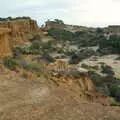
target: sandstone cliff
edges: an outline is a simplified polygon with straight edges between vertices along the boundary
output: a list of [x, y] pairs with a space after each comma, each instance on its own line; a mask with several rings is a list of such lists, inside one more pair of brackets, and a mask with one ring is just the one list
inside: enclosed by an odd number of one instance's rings
[[72, 91], [75, 97], [78, 97], [80, 100], [86, 102], [84, 101], [95, 102], [105, 105], [109, 105], [110, 104], [109, 97], [106, 96], [101, 93], [98, 92], [95, 85], [94, 84], [92, 80], [88, 77], [88, 73], [87, 72], [77, 71], [77, 69], [74, 69], [64, 61], [59, 61], [61, 60], [57, 61], [48, 65], [49, 70], [51, 70], [51, 76], [49, 76], [49, 80], [50, 78], [57, 86], [61, 87], [61, 86], [67, 89], [68, 90]]
[[32, 36], [34, 33], [39, 32], [40, 29], [39, 28], [36, 21], [29, 18], [18, 18], [20, 19], [15, 19], [9, 20], [5, 21], [7, 20], [0, 21], [0, 28], [7, 28], [11, 29], [10, 40], [11, 38], [12, 45], [20, 45], [24, 43], [28, 42], [28, 41]]
[[55, 74], [54, 72], [51, 77], [48, 78], [51, 79], [55, 84], [56, 82], [57, 86], [62, 87], [67, 90], [74, 94], [74, 97], [78, 99], [82, 102], [101, 103], [99, 104], [106, 105], [110, 105], [110, 99], [109, 97], [104, 95], [96, 90], [96, 88], [93, 82], [87, 75], [83, 74], [81, 74], [78, 78], [69, 76], [70, 75], [65, 76], [67, 75], [62, 75], [58, 73]]
[[11, 42], [9, 39], [9, 35], [11, 31], [11, 29], [5, 28], [0, 28], [0, 58], [7, 56], [11, 56], [12, 52], [11, 54], [11, 46], [10, 42]]

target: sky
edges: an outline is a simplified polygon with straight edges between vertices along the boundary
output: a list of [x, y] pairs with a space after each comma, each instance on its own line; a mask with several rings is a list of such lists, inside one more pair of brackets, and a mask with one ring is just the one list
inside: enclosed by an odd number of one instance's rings
[[120, 0], [0, 0], [0, 17], [6, 17], [10, 16], [14, 17], [23, 16], [29, 16], [37, 20], [38, 24], [42, 24], [49, 19], [51, 20], [56, 19], [62, 19], [65, 23], [70, 24], [86, 26], [99, 26], [103, 27], [104, 26], [116, 24], [114, 25], [120, 25], [120, 13], [119, 15], [120, 9]]

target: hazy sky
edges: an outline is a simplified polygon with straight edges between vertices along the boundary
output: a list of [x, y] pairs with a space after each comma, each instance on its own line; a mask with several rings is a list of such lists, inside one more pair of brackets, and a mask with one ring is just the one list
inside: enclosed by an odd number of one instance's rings
[[0, 17], [6, 17], [10, 16], [14, 17], [19, 16], [29, 16], [37, 20], [40, 24], [44, 23], [45, 20], [50, 19], [56, 19], [54, 18], [62, 19], [65, 23], [72, 24], [82, 25], [95, 26], [103, 26], [111, 24], [120, 24], [120, 0], [0, 0]]

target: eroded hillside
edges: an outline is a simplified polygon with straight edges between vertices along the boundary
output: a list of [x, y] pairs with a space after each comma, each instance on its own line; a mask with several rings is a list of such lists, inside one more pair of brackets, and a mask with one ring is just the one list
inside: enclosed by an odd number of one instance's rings
[[[18, 18], [14, 19], [10, 18], [5, 19], [1, 19], [0, 24], [1, 29], [0, 34], [2, 36], [4, 32], [2, 29], [10, 29], [9, 33], [5, 31], [5, 35], [4, 37], [0, 37], [1, 45], [4, 49], [1, 49], [0, 53], [5, 53], [5, 49], [9, 48], [11, 49], [6, 52], [12, 54], [7, 54], [1, 59], [0, 68], [0, 94], [1, 98], [0, 103], [0, 120], [36, 120], [40, 119], [45, 120], [59, 120], [59, 119], [63, 120], [67, 119], [68, 120], [109, 120], [111, 119], [116, 120], [120, 120], [120, 109], [119, 105], [120, 97], [119, 91], [120, 92], [119, 68], [118, 68], [120, 64], [119, 59], [119, 45], [117, 44], [119, 40], [119, 35], [115, 36], [110, 32], [108, 28], [90, 28], [79, 26], [66, 25], [60, 20], [56, 20], [51, 22], [47, 22], [45, 27], [39, 28], [36, 22], [29, 18], [23, 17], [25, 18]], [[111, 40], [109, 45], [107, 40]], [[5, 39], [8, 43], [6, 45]], [[5, 37], [7, 35], [10, 37]], [[5, 46], [10, 45], [9, 47]], [[115, 42], [112, 40], [116, 40]], [[118, 107], [114, 107], [114, 105]]]
[[24, 44], [24, 43], [29, 41], [30, 38], [31, 40], [32, 34], [39, 32], [40, 30], [38, 26], [36, 21], [31, 19], [32, 18], [27, 17], [29, 18], [25, 17], [27, 18], [23, 18], [9, 19], [1, 20], [0, 23], [0, 28], [7, 28], [11, 29], [10, 40], [13, 45], [17, 45]]
[[[28, 78], [26, 78], [17, 72], [11, 71], [5, 68], [1, 69], [0, 91], [0, 98], [1, 96], [0, 105], [0, 119], [3, 120], [11, 120], [15, 119], [22, 120], [37, 120], [39, 119], [46, 120], [50, 119], [55, 120], [61, 119], [62, 120], [66, 119], [71, 120], [71, 119], [82, 120], [108, 120], [110, 119], [119, 120], [120, 116], [119, 111], [120, 113], [120, 109], [119, 107], [115, 107], [109, 106], [106, 103], [108, 98], [101, 94], [94, 91], [94, 87], [92, 87], [91, 84], [91, 80], [89, 80], [89, 78], [82, 75], [83, 77], [78, 78], [64, 77], [63, 76], [59, 77], [61, 75], [54, 75], [54, 80], [57, 80], [58, 86], [53, 81], [52, 79], [51, 81], [49, 76], [49, 80], [43, 77], [38, 78], [40, 79], [35, 79], [31, 80]], [[91, 87], [88, 92], [88, 86]], [[79, 86], [80, 83], [83, 86]]]

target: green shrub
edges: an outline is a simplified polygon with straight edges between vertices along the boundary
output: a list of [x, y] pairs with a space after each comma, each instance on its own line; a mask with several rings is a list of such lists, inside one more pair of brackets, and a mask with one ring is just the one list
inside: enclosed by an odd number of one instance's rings
[[47, 53], [46, 53], [42, 55], [42, 58], [47, 61], [50, 62], [55, 62], [55, 60], [52, 56]]
[[45, 22], [46, 26], [50, 24], [60, 24], [61, 25], [62, 24], [63, 26], [64, 22], [63, 21], [58, 19], [54, 19], [54, 21], [48, 20]]
[[116, 84], [116, 78], [115, 77], [110, 75], [104, 76], [102, 76], [94, 71], [91, 71], [91, 69], [88, 73], [89, 77], [92, 79], [96, 86], [102, 87], [103, 86], [109, 84], [109, 85], [114, 84]]
[[23, 49], [20, 47], [16, 47], [12, 49], [13, 57], [16, 58], [20, 58], [20, 57], [23, 53]]
[[37, 73], [42, 74], [43, 74], [45, 69], [44, 65], [39, 63], [40, 64], [34, 63], [29, 63], [25, 61], [20, 61], [20, 63], [19, 63], [21, 67], [28, 71], [33, 72], [39, 74]]
[[118, 101], [120, 101], [120, 87], [118, 86], [114, 86], [110, 88], [110, 95], [116, 99]]
[[102, 37], [99, 41], [99, 45], [100, 49], [99, 47], [99, 52], [103, 54], [109, 54], [114, 53], [112, 54], [116, 53], [120, 53], [120, 36], [118, 35], [111, 35], [108, 39], [104, 37]]
[[80, 50], [80, 51], [76, 53], [74, 52], [71, 53], [69, 63], [72, 64], [77, 64], [84, 59], [86, 59], [92, 56], [92, 55], [96, 55], [95, 54], [94, 50], [90, 49], [84, 49]]
[[52, 36], [54, 39], [59, 40], [68, 41], [66, 40], [71, 41], [72, 41], [73, 37], [73, 33], [65, 30], [64, 29], [52, 28], [48, 30], [48, 35]]
[[105, 31], [101, 28], [97, 28], [96, 30], [97, 34], [103, 34], [104, 32]]
[[15, 60], [10, 57], [5, 57], [3, 60], [3, 62], [4, 66], [11, 70], [16, 70], [16, 68], [17, 64]]
[[35, 54], [36, 56], [36, 54], [43, 55], [47, 53], [47, 54], [53, 51], [52, 43], [53, 45], [52, 41], [45, 42], [45, 43], [40, 40], [35, 40], [31, 42], [31, 44], [24, 46], [20, 46], [13, 48], [12, 52], [13, 50], [13, 57], [16, 58], [20, 58], [21, 55]]
[[96, 35], [99, 35], [95, 32], [97, 31], [92, 31], [88, 29], [88, 30], [79, 31], [75, 33], [74, 32], [74, 36], [73, 41], [77, 44], [79, 48], [81, 47], [85, 47], [86, 46], [87, 47], [99, 45], [98, 44], [99, 39], [97, 38], [100, 38]]
[[35, 40], [36, 40], [40, 41], [41, 39], [41, 35], [37, 33], [38, 34], [34, 33], [33, 36], [34, 37], [29, 40], [32, 42]]
[[114, 106], [120, 106], [120, 102], [116, 101], [115, 98], [111, 98], [110, 100], [111, 104], [109, 105]]
[[90, 66], [84, 63], [82, 63], [81, 66], [82, 68], [89, 69], [90, 67]]
[[46, 51], [48, 53], [53, 51], [52, 45], [52, 41], [45, 42], [45, 43], [39, 40], [35, 40], [31, 42], [31, 46], [28, 47], [29, 54], [44, 54]]
[[68, 62], [70, 63], [68, 64], [78, 64], [80, 61], [79, 57], [76, 53], [72, 53], [70, 56], [70, 58]]
[[115, 74], [111, 67], [107, 65], [103, 64], [102, 66], [101, 64], [102, 71], [100, 72], [110, 75], [114, 75]]

